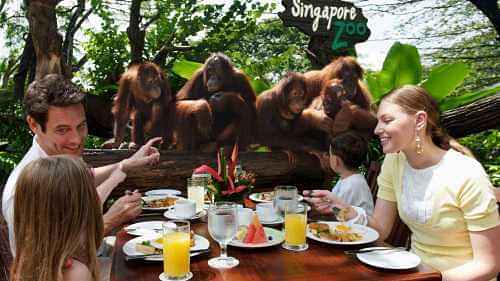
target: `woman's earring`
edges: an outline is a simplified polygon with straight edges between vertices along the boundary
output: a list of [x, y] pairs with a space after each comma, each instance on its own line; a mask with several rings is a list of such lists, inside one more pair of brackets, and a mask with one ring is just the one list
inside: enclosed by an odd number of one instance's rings
[[419, 156], [420, 155], [423, 153], [423, 149], [421, 140], [419, 136], [417, 135], [415, 139], [416, 145], [416, 152]]

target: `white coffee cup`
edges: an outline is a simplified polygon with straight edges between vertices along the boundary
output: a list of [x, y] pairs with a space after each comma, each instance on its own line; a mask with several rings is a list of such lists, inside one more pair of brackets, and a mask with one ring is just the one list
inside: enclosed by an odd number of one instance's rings
[[238, 225], [242, 225], [247, 226], [251, 223], [253, 216], [254, 213], [252, 209], [248, 208], [238, 208], [237, 213], [238, 211]]
[[189, 218], [193, 217], [196, 213], [196, 205], [195, 201], [186, 199], [178, 199], [175, 203], [173, 208], [174, 214], [176, 217], [183, 218]]
[[268, 222], [277, 220], [279, 217], [278, 213], [276, 211], [273, 206], [273, 203], [260, 203], [256, 205], [256, 211], [258, 216], [261, 221]]

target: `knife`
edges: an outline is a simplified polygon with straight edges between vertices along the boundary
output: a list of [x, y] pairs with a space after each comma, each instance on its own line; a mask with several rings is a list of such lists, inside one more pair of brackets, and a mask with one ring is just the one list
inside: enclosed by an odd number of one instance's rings
[[[126, 255], [125, 258], [126, 261], [139, 260], [146, 260], [146, 258], [163, 258], [163, 255], [161, 254], [150, 254], [146, 255]], [[190, 257], [192, 257], [208, 253], [212, 250], [209, 249], [205, 249], [201, 250], [194, 250], [190, 252]]]
[[406, 251], [406, 248], [404, 247], [393, 247], [395, 248], [389, 247], [381, 248], [377, 247], [377, 248], [366, 249], [352, 250], [344, 251], [345, 254], [350, 255], [361, 253], [365, 253], [383, 251]]

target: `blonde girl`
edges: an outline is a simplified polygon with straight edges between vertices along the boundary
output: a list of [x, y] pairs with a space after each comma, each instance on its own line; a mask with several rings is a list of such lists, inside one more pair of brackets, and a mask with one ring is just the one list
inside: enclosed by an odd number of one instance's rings
[[57, 281], [90, 280], [95, 281], [99, 279], [96, 251], [103, 238], [103, 226], [101, 205], [94, 185], [94, 181], [83, 160], [70, 156], [54, 156], [34, 161], [26, 166], [21, 173], [17, 184], [14, 202], [14, 226], [16, 255], [11, 272], [11, 281]]

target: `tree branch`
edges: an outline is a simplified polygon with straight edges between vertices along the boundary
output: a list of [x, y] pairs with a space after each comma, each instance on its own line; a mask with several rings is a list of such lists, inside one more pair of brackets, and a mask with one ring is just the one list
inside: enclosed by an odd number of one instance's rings
[[149, 26], [160, 18], [161, 14], [159, 11], [158, 13], [149, 19], [149, 21], [148, 21], [143, 25], [142, 30], [146, 30]]
[[486, 16], [492, 24], [496, 31], [497, 35], [497, 40], [500, 41], [500, 10], [498, 5], [497, 0], [467, 0], [470, 2]]

